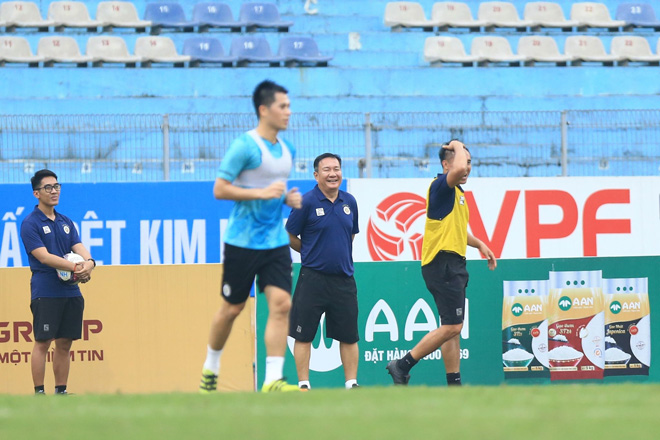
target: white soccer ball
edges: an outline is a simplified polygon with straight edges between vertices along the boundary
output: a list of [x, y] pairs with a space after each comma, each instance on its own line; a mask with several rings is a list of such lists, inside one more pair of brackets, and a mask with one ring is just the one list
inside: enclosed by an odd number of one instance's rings
[[[56, 270], [59, 279], [67, 284], [74, 285], [79, 283], [81, 281], [77, 277], [72, 271], [62, 270]], [[71, 251], [62, 257], [73, 263], [81, 263], [85, 261], [83, 257]]]

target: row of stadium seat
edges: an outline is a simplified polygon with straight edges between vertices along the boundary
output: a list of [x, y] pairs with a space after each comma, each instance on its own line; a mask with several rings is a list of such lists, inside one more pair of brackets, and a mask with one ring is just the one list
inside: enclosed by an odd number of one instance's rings
[[196, 4], [193, 9], [192, 20], [187, 20], [181, 4], [171, 2], [158, 2], [146, 4], [144, 20], [139, 19], [134, 3], [123, 1], [103, 1], [98, 4], [96, 12], [96, 19], [91, 18], [85, 3], [78, 1], [55, 1], [49, 4], [47, 19], [43, 19], [36, 4], [28, 1], [10, 1], [0, 4], [0, 27], [5, 27], [6, 32], [14, 32], [16, 28], [36, 28], [45, 32], [52, 26], [57, 32], [67, 28], [85, 28], [89, 31], [97, 31], [99, 27], [106, 31], [111, 31], [114, 27], [125, 28], [134, 28], [139, 31], [144, 31], [148, 26], [153, 34], [158, 34], [162, 28], [189, 30], [196, 28], [201, 32], [214, 28], [228, 29], [237, 32], [244, 28], [249, 32], [258, 28], [273, 28], [285, 33], [294, 23], [282, 20], [276, 4], [252, 2], [241, 4], [238, 21], [234, 19], [229, 5], [219, 2], [206, 2]]
[[617, 31], [622, 28], [630, 30], [636, 27], [660, 30], [660, 24], [651, 5], [646, 3], [624, 3], [619, 5], [615, 21], [611, 17], [606, 4], [591, 2], [578, 2], [571, 6], [570, 20], [566, 19], [560, 4], [552, 2], [530, 2], [525, 4], [523, 19], [520, 18], [514, 4], [509, 2], [495, 1], [479, 3], [476, 21], [473, 17], [468, 4], [459, 2], [438, 2], [433, 5], [431, 19], [427, 19], [421, 3], [407, 2], [389, 2], [386, 6], [384, 24], [396, 31], [402, 28], [422, 28], [430, 32], [435, 28], [442, 31], [452, 28], [467, 28], [471, 30], [502, 28], [511, 28], [524, 31], [528, 29], [535, 30], [542, 28], [557, 28], [565, 30], [577, 29], [582, 31], [588, 28], [603, 28]]
[[27, 40], [23, 37], [7, 36], [0, 38], [0, 65], [7, 63], [19, 63], [37, 67], [42, 63], [45, 68], [58, 63], [76, 64], [80, 67], [87, 67], [89, 62], [95, 67], [101, 67], [105, 63], [123, 64], [129, 67], [135, 67], [139, 62], [142, 67], [150, 67], [152, 63], [168, 63], [182, 68], [187, 61], [190, 67], [197, 67], [204, 63], [225, 66], [244, 66], [251, 63], [267, 63], [273, 67], [278, 67], [282, 62], [286, 66], [306, 65], [325, 66], [333, 57], [321, 55], [314, 40], [307, 37], [285, 37], [281, 39], [277, 55], [273, 54], [267, 40], [261, 36], [251, 36], [235, 37], [232, 41], [230, 53], [226, 55], [221, 43], [217, 38], [207, 37], [192, 37], [184, 41], [182, 54], [179, 54], [172, 39], [168, 37], [158, 36], [141, 37], [136, 40], [134, 54], [130, 54], [123, 38], [116, 36], [96, 36], [88, 38], [85, 55], [81, 54], [78, 44], [74, 38], [65, 36], [43, 37], [39, 40], [37, 54], [33, 54]]
[[551, 63], [562, 66], [573, 65], [580, 65], [584, 62], [595, 62], [607, 65], [626, 65], [630, 62], [645, 63], [656, 66], [660, 65], [660, 40], [658, 40], [655, 55], [651, 50], [650, 46], [646, 38], [637, 36], [620, 36], [612, 38], [611, 53], [607, 53], [600, 38], [593, 36], [570, 36], [566, 38], [564, 54], [560, 52], [554, 38], [547, 36], [524, 36], [519, 39], [517, 54], [513, 53], [511, 46], [506, 38], [498, 36], [476, 37], [472, 40], [470, 55], [466, 54], [462, 41], [455, 37], [440, 36], [426, 38], [424, 50], [424, 59], [434, 65], [441, 65], [445, 63], [456, 63], [466, 66], [485, 66], [491, 63], [505, 63], [511, 65], [524, 65], [533, 66], [536, 62]]

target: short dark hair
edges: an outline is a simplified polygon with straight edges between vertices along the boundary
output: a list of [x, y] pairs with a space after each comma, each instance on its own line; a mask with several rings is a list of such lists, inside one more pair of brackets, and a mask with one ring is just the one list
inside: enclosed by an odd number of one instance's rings
[[313, 166], [314, 166], [314, 171], [318, 173], [318, 166], [320, 162], [321, 161], [326, 158], [334, 158], [338, 160], [340, 166], [341, 168], [342, 161], [340, 156], [339, 155], [327, 152], [322, 154], [315, 158]]
[[275, 83], [275, 82], [269, 80], [265, 80], [258, 84], [253, 93], [252, 99], [255, 111], [258, 118], [260, 117], [259, 108], [262, 104], [268, 107], [275, 101], [275, 93], [281, 93], [288, 94], [288, 90], [282, 86]]
[[42, 180], [46, 177], [54, 177], [57, 181], [57, 175], [52, 171], [47, 169], [44, 169], [37, 171], [31, 179], [32, 190], [36, 190], [40, 185]]
[[[453, 152], [452, 150], [448, 150], [444, 148], [441, 147], [439, 153], [439, 158], [441, 163], [445, 159], [449, 160], [449, 157], [447, 157], [448, 154], [452, 154]], [[461, 142], [457, 139], [452, 139], [448, 142], [442, 145], [449, 145], [452, 141], [456, 141]], [[469, 154], [469, 149], [465, 145], [465, 149]]]

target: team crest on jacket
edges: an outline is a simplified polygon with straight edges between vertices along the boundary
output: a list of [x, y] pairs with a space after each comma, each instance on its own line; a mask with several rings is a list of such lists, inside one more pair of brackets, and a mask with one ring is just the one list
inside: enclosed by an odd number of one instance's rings
[[343, 211], [344, 211], [346, 215], [350, 215], [351, 211], [350, 212], [350, 207], [346, 204], [344, 204], [343, 207]]
[[464, 196], [460, 196], [459, 200], [459, 204], [462, 205], [466, 204], [465, 203], [465, 198]]
[[63, 228], [64, 232], [67, 234], [71, 233], [70, 232], [70, 229], [68, 225], [64, 225]]

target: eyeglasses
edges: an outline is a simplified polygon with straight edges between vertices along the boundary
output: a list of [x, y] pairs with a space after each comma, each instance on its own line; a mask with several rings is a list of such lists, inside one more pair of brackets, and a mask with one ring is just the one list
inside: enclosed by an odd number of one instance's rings
[[36, 188], [35, 187], [35, 191], [37, 191], [43, 189], [44, 189], [46, 193], [51, 193], [54, 191], [52, 190], [59, 191], [60, 191], [62, 185], [58, 183], [59, 184], [51, 185], [46, 185], [42, 187]]

